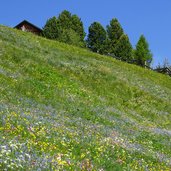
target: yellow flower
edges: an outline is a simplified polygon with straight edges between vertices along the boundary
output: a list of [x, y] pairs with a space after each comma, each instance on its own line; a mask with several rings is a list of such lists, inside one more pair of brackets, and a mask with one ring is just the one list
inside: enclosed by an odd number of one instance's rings
[[85, 154], [83, 152], [81, 155], [81, 158], [84, 158], [85, 156]]

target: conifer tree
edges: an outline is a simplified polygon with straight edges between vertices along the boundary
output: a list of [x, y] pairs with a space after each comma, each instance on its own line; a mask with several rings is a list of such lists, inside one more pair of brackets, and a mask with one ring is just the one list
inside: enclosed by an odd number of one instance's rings
[[115, 47], [115, 55], [121, 59], [121, 60], [126, 61], [128, 62], [132, 60], [133, 57], [132, 52], [133, 51], [132, 46], [127, 35], [123, 34], [118, 41]]
[[89, 31], [87, 40], [87, 44], [88, 48], [90, 48], [93, 52], [97, 52], [102, 54], [104, 53], [104, 49], [106, 41], [106, 32], [102, 25], [100, 23], [96, 22], [95, 22], [91, 24], [89, 28]]
[[80, 18], [76, 15], [72, 15], [69, 11], [65, 10], [57, 17], [59, 18], [54, 17], [49, 19], [46, 23], [43, 29], [43, 35], [48, 38], [53, 39], [66, 43], [71, 44], [82, 47], [85, 47], [85, 40], [84, 42], [85, 34], [83, 24]]
[[61, 33], [58, 38], [58, 41], [63, 42], [68, 44], [77, 46], [81, 47], [85, 47], [85, 42], [83, 42], [80, 40], [80, 36], [72, 29], [62, 29]]
[[62, 34], [60, 36], [60, 41], [70, 44], [77, 45], [83, 47], [85, 46], [84, 37], [85, 39], [85, 34], [83, 24], [80, 18], [76, 15], [72, 15], [69, 11], [65, 10], [59, 15], [59, 17], [58, 18], [60, 26], [61, 29], [62, 27]]
[[107, 26], [108, 44], [109, 53], [111, 53], [115, 55], [115, 47], [118, 42], [120, 38], [124, 33], [124, 32], [119, 22], [115, 17], [114, 20], [113, 18], [110, 22], [110, 25]]
[[80, 18], [76, 15], [72, 15], [71, 22], [72, 20], [72, 27], [71, 28], [79, 35], [82, 42], [84, 42], [85, 34], [86, 36], [84, 29], [83, 23]]
[[136, 63], [141, 66], [144, 66], [146, 64], [150, 66], [150, 64], [152, 61], [152, 54], [150, 50], [149, 49], [149, 45], [144, 36], [145, 35], [141, 35], [137, 44], [136, 47], [134, 54], [135, 60], [136, 58]]
[[58, 19], [55, 17], [51, 17], [53, 18], [48, 19], [43, 29], [43, 36], [47, 37], [45, 38], [54, 39], [58, 39], [60, 32], [60, 28]]
[[68, 29], [72, 28], [72, 16], [70, 12], [66, 10], [65, 9], [62, 13], [61, 11], [61, 14], [59, 14], [58, 18], [60, 26], [62, 29]]

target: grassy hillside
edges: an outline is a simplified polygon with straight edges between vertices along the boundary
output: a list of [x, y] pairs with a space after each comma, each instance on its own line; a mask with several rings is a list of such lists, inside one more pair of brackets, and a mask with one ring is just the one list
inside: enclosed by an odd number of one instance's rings
[[171, 78], [167, 76], [132, 65], [118, 61], [109, 57], [103, 56], [89, 52], [89, 51], [49, 40], [2, 26], [0, 26], [0, 170], [92, 170], [104, 171], [127, 170], [164, 170], [169, 171], [171, 168]]

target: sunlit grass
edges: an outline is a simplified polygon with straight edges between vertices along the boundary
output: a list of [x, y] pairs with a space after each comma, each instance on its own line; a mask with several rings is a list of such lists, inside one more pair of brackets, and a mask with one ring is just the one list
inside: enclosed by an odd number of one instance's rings
[[92, 53], [87, 50], [49, 40], [2, 26], [0, 26], [0, 138], [0, 170], [92, 170], [158, 170], [171, 170], [171, 78], [137, 66], [124, 63], [111, 58]]

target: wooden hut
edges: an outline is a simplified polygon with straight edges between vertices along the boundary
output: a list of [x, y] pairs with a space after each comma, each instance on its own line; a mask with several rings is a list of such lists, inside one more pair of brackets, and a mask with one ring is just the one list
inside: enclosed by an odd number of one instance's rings
[[25, 20], [23, 21], [14, 27], [15, 28], [23, 31], [30, 32], [35, 33], [33, 34], [40, 35], [42, 33], [42, 29], [41, 29], [33, 24]]

